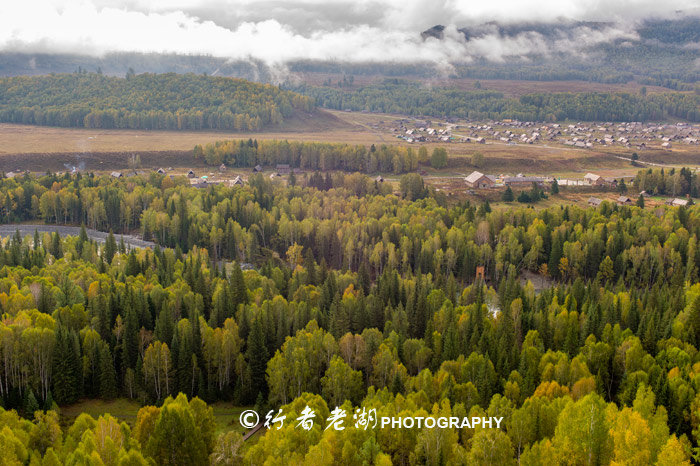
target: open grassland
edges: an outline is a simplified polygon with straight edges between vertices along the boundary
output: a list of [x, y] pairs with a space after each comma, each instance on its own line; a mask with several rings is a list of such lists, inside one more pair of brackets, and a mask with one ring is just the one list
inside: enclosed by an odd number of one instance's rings
[[163, 131], [131, 130], [116, 130], [44, 127], [25, 125], [0, 124], [0, 158], [4, 155], [36, 153], [71, 153], [80, 154], [113, 152], [174, 151], [191, 150], [196, 145], [224, 139], [277, 139], [358, 143], [381, 143], [381, 138], [361, 124], [355, 124], [352, 119], [340, 119], [336, 115], [344, 116], [342, 112], [332, 112], [320, 111], [321, 117], [310, 118], [305, 121], [297, 121], [284, 127], [262, 132]]
[[95, 418], [108, 413], [121, 421], [125, 421], [129, 425], [133, 426], [136, 420], [137, 413], [141, 406], [138, 402], [125, 398], [106, 401], [99, 399], [87, 399], [71, 405], [61, 407], [60, 411], [62, 419], [66, 425], [72, 425], [73, 421], [83, 412]]
[[[61, 407], [60, 411], [63, 425], [70, 425], [82, 413], [86, 413], [95, 418], [105, 414], [109, 414], [133, 427], [136, 420], [138, 411], [142, 406], [136, 401], [124, 398], [107, 401], [98, 399], [91, 399], [83, 400], [72, 405]], [[215, 421], [217, 435], [221, 433], [233, 430], [242, 433], [246, 431], [239, 423], [239, 415], [248, 407], [237, 407], [225, 402], [217, 402], [209, 405], [213, 410]]]

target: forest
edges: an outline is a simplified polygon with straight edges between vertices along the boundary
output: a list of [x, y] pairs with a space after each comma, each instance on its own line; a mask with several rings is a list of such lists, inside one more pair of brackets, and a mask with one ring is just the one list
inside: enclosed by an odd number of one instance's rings
[[571, 120], [594, 121], [659, 121], [673, 117], [695, 122], [700, 120], [700, 95], [688, 93], [670, 93], [644, 95], [625, 93], [573, 93], [527, 94], [517, 98], [507, 98], [500, 92], [483, 89], [476, 89], [468, 91], [451, 88], [428, 87], [416, 82], [399, 79], [387, 78], [383, 82], [354, 88], [302, 85], [290, 86], [291, 90], [313, 97], [319, 106], [332, 109], [442, 117], [453, 117], [473, 119], [518, 119], [524, 121], [553, 121]]
[[0, 78], [0, 122], [28, 124], [45, 126], [161, 130], [203, 130], [256, 131], [272, 125], [278, 125], [298, 111], [311, 112], [314, 108], [313, 99], [282, 90], [275, 86], [237, 79], [188, 74], [135, 74], [131, 70], [124, 78], [108, 77], [98, 73], [77, 73], [30, 77], [25, 76]]
[[[619, 463], [679, 465], [696, 458], [700, 431], [700, 247], [700, 211], [697, 207], [648, 209], [603, 202], [600, 207], [502, 208], [448, 201], [415, 174], [402, 175], [398, 194], [364, 175], [337, 173], [325, 179], [320, 173], [287, 186], [256, 175], [243, 187], [190, 188], [186, 179], [153, 175], [119, 179], [91, 174], [28, 176], [0, 180], [2, 222], [35, 221], [79, 224], [116, 232], [100, 245], [85, 235], [64, 238], [50, 233], [5, 238], [0, 251], [0, 446], [7, 462], [27, 464], [312, 464], [600, 464]], [[351, 414], [373, 409], [380, 416], [503, 416], [501, 428], [395, 429], [357, 428]], [[288, 416], [282, 426], [264, 430], [250, 445], [235, 430], [215, 435], [210, 404], [218, 399]], [[106, 414], [96, 419], [83, 413], [69, 425], [61, 425], [60, 408], [81, 398], [110, 399], [119, 397], [137, 400], [144, 406], [129, 424]], [[153, 249], [126, 249], [118, 234], [134, 230], [158, 243]], [[344, 430], [326, 429], [327, 421], [338, 406], [348, 413]], [[296, 426], [307, 406], [317, 414], [310, 431]], [[475, 280], [476, 267], [484, 267], [484, 280]]]
[[[194, 158], [203, 158], [207, 164], [217, 166], [222, 163], [228, 166], [252, 168], [258, 165], [265, 167], [274, 167], [278, 164], [285, 164], [304, 170], [318, 170], [326, 172], [330, 170], [340, 170], [352, 172], [374, 173], [378, 172], [399, 174], [415, 171], [420, 163], [428, 163], [428, 149], [422, 146], [416, 151], [409, 147], [382, 144], [377, 147], [373, 144], [369, 146], [340, 143], [325, 143], [277, 140], [249, 140], [224, 140], [204, 145], [196, 145], [193, 152]], [[441, 168], [447, 165], [447, 152], [443, 149], [437, 148], [432, 151], [430, 162], [436, 168]]]

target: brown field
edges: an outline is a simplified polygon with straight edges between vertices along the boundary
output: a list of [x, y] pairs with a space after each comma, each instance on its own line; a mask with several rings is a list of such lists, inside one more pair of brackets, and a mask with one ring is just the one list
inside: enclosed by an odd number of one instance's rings
[[195, 145], [217, 140], [246, 138], [360, 142], [382, 142], [378, 137], [374, 140], [368, 140], [369, 133], [361, 126], [337, 118], [334, 113], [319, 110], [316, 116], [299, 120], [283, 127], [255, 133], [240, 132], [184, 131], [109, 130], [101, 129], [63, 128], [8, 124], [0, 124], [0, 155], [30, 153], [74, 153], [179, 150], [191, 150]]
[[[487, 79], [481, 80], [466, 78], [460, 78], [456, 79], [437, 76], [433, 78], [419, 78], [415, 76], [396, 77], [410, 81], [419, 81], [427, 85], [441, 87], [452, 87], [464, 90], [475, 90], [474, 83], [479, 80], [482, 90], [491, 90], [501, 92], [508, 97], [518, 97], [531, 93], [587, 92], [619, 92], [638, 93], [642, 87], [646, 87], [648, 93], [670, 92], [670, 90], [659, 86], [648, 85], [644, 86], [635, 82], [611, 84], [574, 80], [566, 81], [530, 81]], [[329, 77], [334, 85], [343, 79], [342, 74], [312, 73], [297, 73], [299, 80], [314, 85], [322, 85]], [[349, 88], [353, 89], [375, 83], [382, 82], [387, 76], [375, 75], [355, 75], [353, 83]]]
[[[161, 167], [188, 168], [204, 168], [203, 161], [192, 158], [192, 148], [196, 145], [224, 139], [254, 138], [259, 139], [279, 139], [360, 144], [376, 144], [409, 145], [390, 131], [397, 119], [412, 120], [406, 116], [321, 110], [312, 115], [303, 115], [283, 127], [257, 133], [150, 131], [40, 127], [22, 125], [0, 124], [0, 171], [28, 170], [33, 171], [60, 171], [79, 165], [86, 170], [95, 171], [125, 170], [129, 165], [129, 156], [139, 154], [144, 169]], [[559, 144], [543, 145], [506, 144], [490, 141], [486, 144], [452, 143], [427, 143], [428, 151], [438, 145], [445, 147], [450, 154], [449, 166], [445, 170], [436, 171], [428, 167], [424, 168], [428, 176], [447, 177], [463, 177], [475, 169], [488, 173], [516, 173], [578, 177], [590, 170], [606, 176], [630, 176], [640, 169], [615, 156], [629, 157], [632, 150], [621, 147], [586, 149], [576, 149]], [[650, 149], [639, 153], [640, 160], [673, 166], [686, 165], [700, 165], [700, 151], [695, 147], [675, 146], [672, 151]], [[485, 155], [485, 163], [479, 167], [471, 166], [470, 156], [477, 151]], [[410, 144], [416, 151], [420, 144]]]

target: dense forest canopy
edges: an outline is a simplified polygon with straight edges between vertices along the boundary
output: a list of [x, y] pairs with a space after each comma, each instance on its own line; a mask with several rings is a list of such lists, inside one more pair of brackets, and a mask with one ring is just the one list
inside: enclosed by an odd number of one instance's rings
[[477, 119], [501, 119], [508, 118], [526, 121], [555, 121], [568, 120], [591, 121], [660, 121], [673, 117], [695, 122], [700, 120], [700, 95], [689, 93], [670, 93], [642, 95], [627, 93], [573, 93], [529, 94], [516, 98], [508, 98], [498, 91], [482, 90], [468, 91], [444, 87], [424, 86], [418, 83], [399, 79], [385, 79], [382, 83], [372, 84], [355, 88], [345, 88], [303, 85], [289, 87], [295, 91], [313, 97], [320, 106], [332, 109], [407, 114], [412, 115]]
[[190, 74], [144, 74], [136, 75], [132, 72], [124, 78], [109, 77], [96, 73], [79, 73], [33, 77], [0, 78], [0, 121], [5, 122], [66, 127], [179, 130], [215, 130], [256, 131], [268, 126], [280, 124], [296, 111], [311, 112], [314, 108], [313, 100], [268, 84], [261, 84], [239, 79], [212, 77]]
[[[251, 168], [260, 165], [264, 167], [274, 167], [278, 164], [286, 164], [293, 168], [304, 170], [320, 170], [326, 172], [330, 170], [341, 170], [352, 172], [374, 173], [378, 172], [399, 174], [417, 170], [418, 163], [427, 163], [428, 153], [426, 147], [415, 151], [409, 147], [388, 145], [370, 146], [339, 143], [326, 143], [277, 140], [250, 140], [224, 140], [195, 146], [193, 153], [196, 158], [203, 158], [209, 166], [224, 163], [230, 166]], [[445, 149], [434, 149], [432, 153], [443, 152], [447, 164], [447, 155]]]
[[[35, 220], [78, 223], [124, 231], [138, 228], [159, 247], [128, 251], [112, 234], [103, 246], [82, 235], [64, 238], [51, 234], [7, 238], [0, 250], [0, 396], [2, 400], [0, 445], [19, 461], [78, 462], [87, 457], [117, 464], [143, 464], [150, 458], [164, 464], [229, 464], [236, 461], [334, 464], [476, 464], [607, 463], [686, 464], [700, 437], [700, 379], [697, 375], [700, 343], [700, 208], [647, 209], [603, 203], [599, 208], [497, 209], [467, 203], [449, 206], [415, 174], [403, 175], [400, 196], [362, 175], [335, 174], [319, 188], [310, 180], [288, 187], [254, 175], [248, 186], [193, 188], [184, 180], [155, 175], [122, 179], [90, 175], [26, 177], [0, 180], [4, 221]], [[211, 411], [202, 400], [254, 404], [261, 413], [282, 408], [288, 420], [247, 448], [234, 431], [215, 438]], [[498, 429], [357, 429], [352, 416], [356, 409], [375, 410], [379, 416], [503, 416]], [[98, 419], [83, 414], [63, 431], [53, 408], [83, 397], [108, 399], [124, 396], [160, 406], [144, 406], [131, 426], [104, 415]], [[338, 406], [348, 412], [344, 431], [325, 430], [330, 412]], [[318, 415], [310, 432], [294, 427], [306, 405]], [[525, 270], [539, 275], [540, 289], [518, 279]], [[484, 266], [486, 282], [475, 280], [476, 266]], [[645, 179], [661, 181], [645, 171]]]

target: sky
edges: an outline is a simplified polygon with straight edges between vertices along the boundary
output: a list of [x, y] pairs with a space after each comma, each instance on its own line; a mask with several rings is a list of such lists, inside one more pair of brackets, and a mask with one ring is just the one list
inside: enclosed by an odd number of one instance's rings
[[[637, 40], [635, 22], [649, 17], [676, 18], [691, 14], [700, 14], [700, 3], [696, 0], [494, 0], [486, 2], [470, 0], [208, 0], [0, 0], [0, 51], [74, 53], [98, 56], [110, 52], [146, 52], [206, 55], [237, 60], [254, 58], [273, 65], [303, 59], [355, 62], [380, 61], [406, 62], [468, 62], [478, 56], [497, 61], [534, 51], [547, 53], [565, 50], [579, 50], [589, 45], [616, 39]], [[581, 26], [555, 41], [550, 41], [533, 32], [513, 37], [501, 37], [496, 30], [467, 41], [456, 28], [488, 22], [551, 21], [558, 20], [607, 21], [612, 25], [600, 31]], [[437, 24], [446, 25], [444, 40], [421, 40], [420, 32]]]

